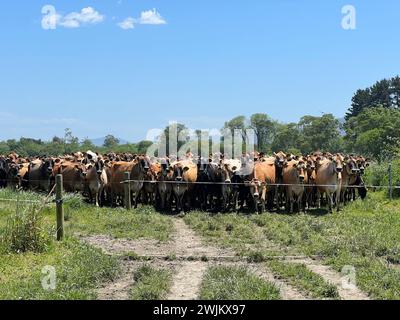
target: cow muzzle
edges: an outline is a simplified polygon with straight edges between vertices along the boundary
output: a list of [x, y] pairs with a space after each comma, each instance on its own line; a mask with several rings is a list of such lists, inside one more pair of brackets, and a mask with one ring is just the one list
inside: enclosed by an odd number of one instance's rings
[[341, 167], [337, 167], [336, 170], [337, 173], [341, 173], [343, 170], [343, 168]]
[[299, 179], [301, 183], [303, 183], [305, 179], [305, 177], [303, 176], [299, 176]]
[[259, 198], [259, 193], [254, 193], [253, 196], [255, 198]]
[[99, 169], [97, 172], [98, 175], [101, 175], [102, 173], [101, 169], [100, 171]]
[[175, 180], [179, 182], [183, 181], [182, 180], [182, 177], [176, 177], [176, 179]]

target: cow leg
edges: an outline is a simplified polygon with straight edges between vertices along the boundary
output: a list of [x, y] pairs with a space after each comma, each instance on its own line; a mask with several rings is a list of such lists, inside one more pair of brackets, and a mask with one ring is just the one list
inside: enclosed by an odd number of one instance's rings
[[327, 195], [327, 199], [329, 206], [329, 210], [332, 214], [333, 212], [333, 194], [331, 194], [328, 192], [325, 194]]

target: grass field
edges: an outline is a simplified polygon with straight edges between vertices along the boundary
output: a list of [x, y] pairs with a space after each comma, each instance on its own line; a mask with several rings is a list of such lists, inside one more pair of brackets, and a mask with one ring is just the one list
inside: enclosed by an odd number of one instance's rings
[[[185, 218], [188, 224], [211, 242], [226, 246], [231, 247], [243, 254], [247, 243], [252, 246], [258, 257], [263, 257], [276, 254], [276, 249], [263, 248], [260, 238], [260, 232], [265, 241], [270, 241], [283, 247], [279, 254], [299, 254], [320, 256], [324, 262], [339, 271], [345, 266], [355, 266], [357, 285], [375, 299], [400, 299], [400, 200], [388, 201], [383, 193], [370, 193], [365, 201], [358, 200], [344, 208], [340, 213], [320, 215], [322, 211], [296, 215], [267, 213], [260, 215], [221, 215], [211, 216], [196, 211]], [[273, 268], [280, 276], [287, 277], [289, 281], [293, 281], [292, 276], [282, 269]]]
[[[117, 238], [121, 237], [130, 239], [149, 238], [164, 241], [168, 239], [172, 231], [172, 226], [170, 218], [157, 214], [150, 208], [130, 212], [120, 209], [101, 209], [85, 204], [79, 196], [73, 195], [66, 195], [65, 200], [66, 232], [67, 236], [64, 242], [55, 242], [55, 210], [54, 204], [47, 204], [40, 210], [41, 204], [22, 202], [17, 203], [0, 201], [0, 299], [96, 299], [95, 289], [104, 282], [110, 281], [117, 277], [120, 270], [120, 262], [115, 258], [104, 254], [101, 250], [80, 242], [75, 235], [104, 234]], [[9, 190], [0, 190], [0, 199], [13, 199], [39, 201], [43, 201], [43, 195], [29, 192], [15, 193]], [[41, 281], [46, 274], [42, 274], [42, 269], [47, 266], [55, 267], [57, 281], [56, 290], [43, 290]], [[37, 245], [24, 248], [27, 243]], [[37, 212], [33, 217], [32, 212]]]
[[200, 293], [200, 298], [204, 300], [276, 300], [280, 299], [279, 291], [276, 287], [252, 274], [242, 267], [231, 267], [220, 266], [209, 268], [203, 280]]
[[[306, 266], [278, 259], [287, 256], [317, 256], [323, 262], [339, 272], [346, 266], [355, 267], [357, 286], [374, 299], [400, 299], [400, 200], [388, 201], [383, 193], [369, 193], [365, 201], [358, 200], [344, 208], [340, 213], [328, 214], [323, 210], [310, 212], [306, 214], [288, 214], [266, 213], [261, 215], [229, 214], [212, 215], [202, 212], [191, 212], [183, 219], [205, 242], [217, 247], [230, 249], [249, 262], [258, 264], [309, 297], [319, 299], [339, 299], [337, 289], [318, 275], [309, 270]], [[158, 213], [148, 206], [127, 212], [123, 209], [97, 208], [87, 204], [78, 195], [67, 195], [65, 201], [66, 230], [67, 238], [62, 242], [55, 242], [55, 211], [53, 202], [38, 211], [40, 204], [18, 203], [0, 201], [0, 299], [97, 299], [97, 288], [119, 277], [121, 270], [121, 256], [111, 256], [79, 240], [79, 236], [106, 235], [116, 239], [151, 239], [163, 244], [171, 241], [175, 232], [173, 218]], [[280, 299], [279, 290], [272, 284], [261, 279], [245, 268], [232, 266], [216, 266], [207, 269], [200, 286], [200, 297], [206, 299]], [[151, 261], [140, 267], [133, 275], [135, 282], [128, 292], [131, 299], [162, 299], [168, 294], [173, 276], [168, 268], [151, 265]], [[57, 289], [52, 291], [43, 290], [41, 282], [44, 275], [41, 270], [46, 266], [55, 266], [57, 278]], [[42, 201], [43, 195], [27, 192], [15, 193], [8, 190], [0, 190], [0, 199], [13, 199]]]

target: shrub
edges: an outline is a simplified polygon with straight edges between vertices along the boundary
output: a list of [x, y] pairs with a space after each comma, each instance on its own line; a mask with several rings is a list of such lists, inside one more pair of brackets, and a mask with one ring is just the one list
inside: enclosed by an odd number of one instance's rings
[[[364, 181], [367, 185], [384, 186], [389, 186], [389, 175], [388, 170], [389, 166], [388, 162], [378, 163], [374, 162], [366, 169], [366, 173], [364, 177]], [[396, 159], [392, 161], [392, 182], [393, 186], [400, 187], [400, 159]], [[393, 189], [393, 197], [400, 198], [400, 189]], [[387, 190], [387, 194], [389, 194], [389, 190]]]
[[3, 234], [0, 239], [0, 248], [2, 251], [14, 253], [35, 252], [39, 253], [46, 251], [52, 240], [51, 231], [44, 227], [42, 214], [35, 206], [25, 209], [16, 213], [7, 223], [6, 227]]

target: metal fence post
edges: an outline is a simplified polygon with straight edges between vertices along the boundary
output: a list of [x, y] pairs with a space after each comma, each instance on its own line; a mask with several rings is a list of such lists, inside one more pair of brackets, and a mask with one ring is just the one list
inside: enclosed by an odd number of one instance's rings
[[131, 210], [132, 207], [131, 202], [131, 195], [130, 176], [130, 172], [125, 172], [124, 175], [124, 193], [125, 207], [127, 210]]
[[63, 199], [62, 195], [63, 191], [63, 176], [59, 173], [56, 177], [56, 203], [57, 225], [57, 241], [62, 241], [64, 237], [64, 220]]

